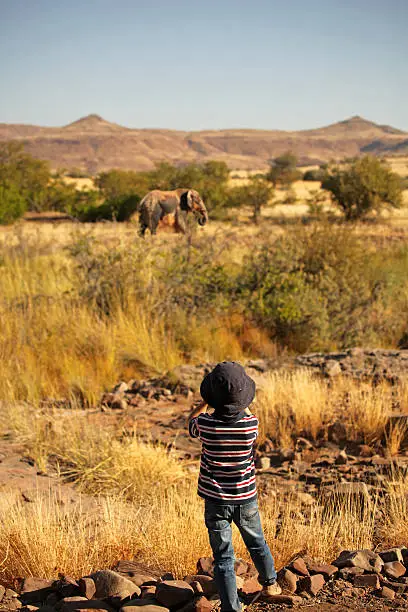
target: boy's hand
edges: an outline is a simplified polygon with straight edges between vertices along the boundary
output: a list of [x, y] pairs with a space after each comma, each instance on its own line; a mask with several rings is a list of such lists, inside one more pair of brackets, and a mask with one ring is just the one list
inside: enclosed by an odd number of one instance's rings
[[202, 413], [207, 411], [208, 406], [204, 400], [200, 399], [193, 403], [191, 412], [187, 418], [186, 423], [187, 427], [192, 418], [193, 418]]

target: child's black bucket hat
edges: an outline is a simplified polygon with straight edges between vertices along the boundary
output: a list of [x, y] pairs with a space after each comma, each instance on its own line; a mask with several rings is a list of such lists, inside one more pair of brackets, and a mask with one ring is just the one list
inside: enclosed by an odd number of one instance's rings
[[247, 375], [244, 368], [238, 362], [227, 362], [225, 361], [218, 364], [210, 373], [206, 375], [201, 384], [200, 389], [201, 396], [208, 405], [215, 409], [215, 415], [224, 420], [234, 419], [251, 404], [255, 396], [256, 386], [254, 380]]

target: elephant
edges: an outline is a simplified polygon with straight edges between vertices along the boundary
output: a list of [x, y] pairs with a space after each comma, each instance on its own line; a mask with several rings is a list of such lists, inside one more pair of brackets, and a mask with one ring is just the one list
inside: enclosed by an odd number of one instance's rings
[[186, 234], [187, 228], [187, 216], [191, 211], [197, 219], [199, 225], [204, 226], [208, 220], [208, 213], [203, 201], [198, 192], [192, 189], [181, 188], [170, 191], [153, 190], [146, 195], [139, 204], [139, 231], [141, 236], [144, 236], [147, 229], [149, 229], [152, 235], [156, 234], [157, 228], [160, 222], [165, 225], [173, 227], [175, 232]]

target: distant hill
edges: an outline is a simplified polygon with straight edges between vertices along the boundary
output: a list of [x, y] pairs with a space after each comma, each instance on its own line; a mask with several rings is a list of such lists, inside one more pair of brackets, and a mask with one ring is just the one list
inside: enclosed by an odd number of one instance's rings
[[98, 115], [91, 114], [63, 127], [44, 127], [20, 124], [0, 124], [0, 140], [18, 140], [24, 143], [26, 150], [36, 157], [49, 160], [53, 168], [78, 168], [93, 173], [112, 168], [143, 170], [151, 169], [157, 161], [168, 161], [172, 163], [201, 162], [211, 159], [223, 160], [233, 169], [253, 169], [264, 168], [270, 159], [290, 150], [297, 154], [302, 164], [310, 164], [359, 155], [365, 152], [376, 154], [400, 154], [407, 151], [408, 133], [386, 125], [379, 125], [358, 116], [322, 128], [298, 131], [235, 129], [190, 132], [161, 129], [131, 129], [107, 121]]

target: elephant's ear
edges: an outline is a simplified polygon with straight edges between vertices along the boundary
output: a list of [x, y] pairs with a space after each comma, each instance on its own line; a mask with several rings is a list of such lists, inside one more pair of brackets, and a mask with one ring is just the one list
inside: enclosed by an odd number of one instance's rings
[[192, 209], [192, 195], [190, 190], [186, 190], [188, 191], [183, 192], [180, 197], [180, 208], [183, 210], [187, 211], [191, 211]]

